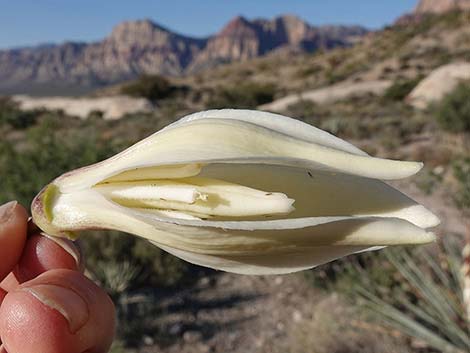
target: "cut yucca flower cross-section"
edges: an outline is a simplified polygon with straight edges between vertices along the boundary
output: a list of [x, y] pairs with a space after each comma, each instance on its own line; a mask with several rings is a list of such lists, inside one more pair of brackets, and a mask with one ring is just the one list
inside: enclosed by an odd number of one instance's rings
[[172, 124], [115, 156], [99, 163], [64, 174], [43, 189], [33, 202], [32, 211], [34, 222], [46, 232], [56, 236], [75, 236], [76, 232], [87, 229], [114, 229], [138, 235], [165, 250], [192, 263], [237, 273], [256, 274], [286, 273], [306, 269], [352, 253], [393, 245], [426, 243], [434, 240], [434, 235], [425, 229], [438, 225], [439, 221], [431, 212], [381, 180], [401, 179], [417, 173], [422, 167], [421, 163], [374, 158], [346, 142], [314, 127], [284, 116], [250, 110], [211, 110], [190, 115]]

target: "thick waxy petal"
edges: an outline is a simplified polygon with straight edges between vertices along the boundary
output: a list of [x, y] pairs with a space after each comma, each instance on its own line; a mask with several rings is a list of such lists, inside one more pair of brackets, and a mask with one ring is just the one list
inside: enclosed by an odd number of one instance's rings
[[150, 136], [127, 150], [105, 161], [63, 176], [56, 181], [64, 192], [91, 186], [105, 179], [128, 170], [156, 166], [187, 164], [206, 164], [218, 162], [233, 163], [274, 164], [324, 170], [380, 179], [397, 179], [407, 177], [416, 173], [422, 168], [422, 163], [397, 161], [377, 158], [349, 153], [311, 142], [307, 142], [255, 124], [231, 119], [199, 119], [179, 124]]
[[290, 253], [272, 255], [270, 254], [264, 254], [252, 256], [234, 255], [218, 256], [194, 253], [189, 252], [163, 246], [153, 243], [157, 246], [174, 255], [191, 263], [207, 267], [240, 274], [253, 275], [261, 275], [284, 274], [305, 270], [351, 254], [368, 250], [374, 250], [373, 248], [350, 246], [320, 246]]
[[353, 145], [339, 138], [313, 126], [294, 119], [286, 119], [286, 117], [281, 115], [267, 112], [239, 109], [225, 109], [221, 110], [211, 110], [195, 113], [187, 116], [168, 126], [164, 129], [169, 129], [192, 121], [204, 119], [228, 119], [236, 121], [242, 121], [258, 125], [297, 139], [354, 154], [367, 156], [367, 154]]

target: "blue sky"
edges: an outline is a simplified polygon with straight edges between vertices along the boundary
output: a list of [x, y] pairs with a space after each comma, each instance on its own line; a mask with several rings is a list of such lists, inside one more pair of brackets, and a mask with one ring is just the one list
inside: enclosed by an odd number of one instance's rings
[[249, 18], [261, 17], [270, 18], [283, 13], [295, 14], [315, 25], [328, 24], [359, 24], [372, 28], [378, 28], [390, 23], [400, 15], [412, 9], [418, 0], [237, 0], [172, 0], [168, 1], [150, 0], [0, 0], [0, 48], [14, 47], [51, 42], [59, 43], [66, 40], [83, 41], [91, 41], [101, 39], [109, 33], [114, 25], [124, 20], [148, 18], [177, 32], [195, 36], [206, 36], [219, 30], [229, 19], [240, 14]]

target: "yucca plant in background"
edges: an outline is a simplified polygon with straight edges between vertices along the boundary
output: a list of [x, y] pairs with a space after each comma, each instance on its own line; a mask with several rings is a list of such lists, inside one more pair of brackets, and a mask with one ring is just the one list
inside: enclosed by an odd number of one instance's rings
[[106, 288], [112, 297], [118, 296], [122, 293], [124, 293], [131, 288], [133, 281], [135, 281], [141, 271], [136, 265], [128, 261], [119, 262], [112, 260], [107, 261], [99, 261], [93, 272], [93, 278], [97, 280], [101, 285], [102, 287]]
[[469, 290], [464, 284], [469, 285], [468, 268], [464, 271], [461, 243], [457, 240], [449, 237], [443, 241], [440, 251], [436, 254], [432, 253], [429, 249], [421, 249], [412, 252], [408, 251], [391, 249], [385, 252], [386, 261], [393, 266], [396, 271], [394, 275], [399, 284], [391, 287], [376, 287], [368, 276], [366, 270], [359, 266], [352, 266], [347, 270], [362, 274], [355, 278], [361, 278], [360, 283], [354, 287], [354, 291], [361, 299], [361, 304], [376, 314], [385, 325], [419, 342], [424, 351], [435, 350], [448, 353], [465, 353], [470, 351], [470, 324], [467, 311], [469, 303], [464, 300], [464, 290]]

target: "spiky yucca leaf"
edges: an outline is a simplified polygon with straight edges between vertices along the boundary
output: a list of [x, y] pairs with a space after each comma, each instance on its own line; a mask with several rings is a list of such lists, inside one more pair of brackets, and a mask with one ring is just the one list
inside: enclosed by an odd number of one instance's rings
[[394, 289], [394, 292], [385, 293], [367, 284], [367, 279], [357, 286], [356, 291], [364, 300], [365, 306], [378, 314], [385, 324], [399, 330], [404, 334], [423, 342], [430, 347], [446, 353], [462, 353], [470, 351], [470, 335], [468, 318], [466, 317], [463, 296], [463, 286], [460, 271], [462, 261], [458, 245], [446, 240], [443, 247], [442, 256], [438, 259], [425, 251], [412, 252], [387, 250], [386, 255], [387, 259], [394, 267], [402, 279], [401, 285]]

